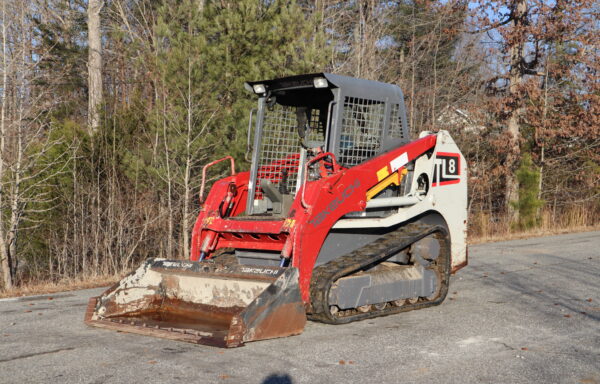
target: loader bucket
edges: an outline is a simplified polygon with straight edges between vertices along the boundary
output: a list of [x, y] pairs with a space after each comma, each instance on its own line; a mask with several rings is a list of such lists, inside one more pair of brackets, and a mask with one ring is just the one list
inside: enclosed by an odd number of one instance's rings
[[89, 325], [123, 331], [221, 347], [236, 347], [250, 341], [295, 335], [302, 333], [306, 320], [305, 310], [298, 284], [298, 270], [292, 267], [284, 268], [241, 265], [223, 265], [210, 261], [196, 262], [159, 259], [149, 259], [134, 272], [106, 291], [100, 296], [90, 299], [84, 321]]

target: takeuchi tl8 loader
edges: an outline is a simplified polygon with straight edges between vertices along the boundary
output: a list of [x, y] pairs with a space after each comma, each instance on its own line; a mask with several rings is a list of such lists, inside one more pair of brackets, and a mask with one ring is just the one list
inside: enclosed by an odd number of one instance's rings
[[[201, 209], [193, 230], [190, 261], [151, 259], [104, 293], [90, 300], [85, 319], [89, 325], [197, 343], [234, 348], [250, 341], [301, 334], [307, 319], [336, 325], [440, 304], [447, 295], [450, 274], [467, 264], [467, 168], [464, 157], [447, 131], [421, 133], [417, 139], [410, 139], [402, 93], [396, 85], [323, 73], [246, 83], [246, 88], [258, 97], [258, 107], [250, 112], [248, 151], [252, 158], [250, 171], [236, 173], [233, 158], [227, 157], [205, 165], [200, 195]], [[230, 175], [215, 182], [205, 197], [206, 169], [222, 161], [230, 162]]]

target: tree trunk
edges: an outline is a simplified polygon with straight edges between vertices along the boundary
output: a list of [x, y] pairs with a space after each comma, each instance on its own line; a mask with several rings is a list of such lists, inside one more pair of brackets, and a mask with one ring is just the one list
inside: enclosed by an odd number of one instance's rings
[[206, 1], [207, 0], [197, 0], [198, 12], [201, 16], [202, 15], [205, 7]]
[[[18, 264], [17, 251], [17, 241], [23, 206], [21, 190], [21, 182], [23, 159], [23, 123], [24, 119], [23, 104], [24, 100], [19, 100], [19, 110], [16, 136], [16, 161], [13, 165], [13, 185], [11, 193], [10, 212], [10, 223], [6, 241], [7, 251], [9, 258], [9, 268], [11, 269], [13, 281]], [[23, 68], [26, 68], [25, 57], [25, 47], [23, 47]]]
[[[542, 130], [541, 134], [536, 135], [537, 141], [540, 142], [540, 159], [539, 174], [538, 195], [537, 197], [540, 201], [542, 197], [543, 180], [544, 174], [545, 150], [545, 142], [544, 135], [547, 128], [548, 95], [548, 56], [546, 56], [545, 64], [544, 69], [544, 79], [543, 83], [544, 95], [544, 102], [542, 118]], [[538, 210], [538, 218], [541, 213], [541, 206]]]
[[358, 22], [355, 23], [354, 30], [354, 39], [356, 59], [355, 76], [361, 78], [359, 77], [363, 77], [362, 73], [363, 69], [364, 41], [364, 30], [365, 26], [364, 24], [363, 5], [361, 1], [358, 2], [358, 9], [359, 13], [358, 18]]
[[415, 9], [415, 5], [413, 1], [412, 6], [412, 12], [411, 16], [412, 26], [412, 35], [410, 44], [411, 66], [411, 79], [410, 102], [409, 129], [410, 131], [415, 131], [414, 115], [415, 107], [415, 76], [416, 66], [415, 43], [416, 30]]
[[103, 0], [89, 0], [87, 12], [88, 16], [88, 109], [88, 125], [89, 133], [92, 134], [96, 132], [100, 123], [100, 106], [102, 102], [102, 59], [100, 11], [103, 6]]
[[184, 259], [188, 260], [190, 255], [190, 244], [189, 231], [191, 230], [190, 226], [191, 194], [191, 175], [192, 155], [191, 151], [192, 137], [192, 110], [193, 106], [192, 99], [191, 71], [192, 69], [191, 58], [188, 58], [188, 73], [187, 106], [187, 113], [186, 152], [186, 163], [184, 177], [184, 201], [182, 222], [183, 242], [182, 246], [183, 248]]
[[518, 181], [515, 174], [520, 158], [520, 123], [523, 112], [520, 102], [519, 88], [523, 80], [523, 69], [525, 34], [524, 28], [526, 24], [527, 10], [527, 4], [526, 0], [518, 0], [513, 11], [513, 33], [515, 37], [509, 48], [510, 62], [509, 85], [509, 98], [514, 105], [510, 113], [507, 126], [507, 130], [510, 136], [509, 141], [507, 159], [506, 165], [507, 169], [507, 174], [505, 182], [505, 203], [509, 220], [513, 223], [518, 221], [518, 210], [515, 209], [512, 203], [519, 201]]
[[173, 258], [173, 245], [172, 240], [174, 233], [174, 213], [172, 203], [173, 198], [172, 183], [168, 142], [166, 114], [166, 97], [163, 92], [163, 114], [162, 119], [163, 133], [164, 147], [165, 161], [167, 176], [167, 197], [168, 219], [167, 255], [167, 258]]
[[520, 114], [518, 110], [512, 111], [508, 122], [507, 129], [510, 134], [506, 164], [507, 170], [505, 182], [505, 203], [509, 221], [512, 223], [517, 222], [519, 218], [518, 210], [512, 204], [518, 202], [519, 198], [518, 183], [516, 176], [516, 170], [520, 156], [519, 138], [520, 132], [519, 120]]
[[[6, 135], [6, 103], [7, 70], [7, 58], [6, 14], [6, 2], [2, 1], [2, 38], [3, 68], [2, 84], [0, 92], [2, 104], [0, 110], [0, 208], [3, 207], [4, 185], [1, 184], [4, 177], [4, 159], [6, 143], [5, 139]], [[11, 289], [13, 285], [10, 256], [9, 256], [5, 241], [4, 222], [0, 214], [0, 267], [2, 270], [2, 279], [4, 289]]]

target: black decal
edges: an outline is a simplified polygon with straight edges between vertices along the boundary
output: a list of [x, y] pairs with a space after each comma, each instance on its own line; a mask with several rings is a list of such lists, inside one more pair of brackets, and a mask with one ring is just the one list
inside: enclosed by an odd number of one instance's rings
[[436, 155], [432, 185], [433, 187], [459, 183], [460, 181], [460, 155], [456, 153], [437, 152]]

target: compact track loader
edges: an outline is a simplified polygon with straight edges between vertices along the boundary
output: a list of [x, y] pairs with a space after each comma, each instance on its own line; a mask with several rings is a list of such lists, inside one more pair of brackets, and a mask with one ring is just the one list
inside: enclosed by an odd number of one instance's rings
[[[334, 325], [441, 304], [447, 295], [450, 274], [467, 264], [466, 226], [467, 220], [467, 167], [464, 158], [448, 132], [423, 132], [413, 141], [409, 137], [402, 92], [394, 85], [324, 73], [320, 73], [246, 83], [246, 88], [258, 96], [258, 108], [251, 111], [248, 138], [251, 170], [237, 173], [231, 156], [212, 162], [204, 168], [200, 198], [202, 208], [193, 229], [190, 261], [151, 259], [100, 296], [90, 299], [85, 321], [90, 325], [216, 346], [237, 347], [249, 341], [301, 334], [307, 318]], [[231, 174], [215, 182], [206, 197], [204, 191], [208, 168], [222, 161], [231, 162]]]

